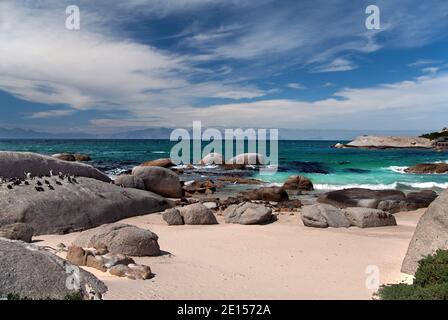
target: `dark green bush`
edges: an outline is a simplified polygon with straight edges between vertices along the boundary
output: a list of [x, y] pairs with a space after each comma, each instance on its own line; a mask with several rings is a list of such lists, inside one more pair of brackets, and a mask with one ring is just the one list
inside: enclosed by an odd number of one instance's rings
[[416, 272], [414, 282], [412, 285], [406, 284], [395, 284], [382, 286], [376, 294], [375, 296], [383, 300], [448, 300], [448, 250], [438, 250], [435, 254], [426, 257], [419, 261], [419, 266]]

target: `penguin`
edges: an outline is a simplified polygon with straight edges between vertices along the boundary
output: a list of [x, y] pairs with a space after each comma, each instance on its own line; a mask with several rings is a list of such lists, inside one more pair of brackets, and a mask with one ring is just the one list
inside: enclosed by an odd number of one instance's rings
[[29, 185], [29, 182], [28, 181], [24, 181], [25, 186], [26, 185]]
[[56, 181], [57, 186], [58, 185], [62, 185], [62, 183], [58, 181]]
[[68, 176], [68, 181], [69, 183], [73, 183], [73, 182], [70, 176]]
[[54, 171], [50, 170], [50, 177], [53, 177], [53, 172]]
[[45, 191], [44, 188], [40, 187], [37, 187], [36, 185], [35, 189], [36, 191], [41, 192]]
[[12, 184], [15, 186], [19, 186], [21, 184], [21, 180], [17, 179], [15, 181], [14, 180]]
[[44, 183], [48, 185], [50, 185], [50, 182], [48, 180], [44, 180]]
[[10, 185], [7, 185], [7, 187], [10, 191], [11, 190], [14, 188]]
[[77, 180], [74, 178], [72, 178], [72, 181], [76, 184], [78, 184]]
[[55, 188], [51, 185], [48, 186], [50, 190], [55, 190]]
[[37, 181], [37, 184], [38, 186], [42, 186], [42, 183], [39, 181]]

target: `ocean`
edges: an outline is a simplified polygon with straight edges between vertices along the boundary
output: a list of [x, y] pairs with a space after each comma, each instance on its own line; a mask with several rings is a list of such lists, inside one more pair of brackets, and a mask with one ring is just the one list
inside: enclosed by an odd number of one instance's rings
[[[332, 190], [353, 187], [363, 187], [373, 189], [399, 189], [405, 191], [427, 189], [439, 191], [448, 187], [448, 174], [417, 175], [404, 173], [405, 168], [420, 163], [448, 162], [448, 153], [441, 153], [430, 150], [404, 149], [369, 150], [361, 149], [337, 149], [331, 148], [335, 143], [344, 141], [289, 141], [279, 141], [279, 171], [273, 175], [260, 175], [256, 169], [251, 173], [252, 177], [263, 180], [268, 184], [280, 184], [290, 175], [300, 174], [309, 177], [313, 182], [317, 190]], [[0, 151], [24, 151], [40, 153], [49, 155], [62, 152], [75, 153], [88, 153], [92, 159], [92, 165], [112, 176], [116, 175], [142, 162], [160, 158], [169, 157], [170, 149], [176, 143], [166, 140], [0, 140]]]

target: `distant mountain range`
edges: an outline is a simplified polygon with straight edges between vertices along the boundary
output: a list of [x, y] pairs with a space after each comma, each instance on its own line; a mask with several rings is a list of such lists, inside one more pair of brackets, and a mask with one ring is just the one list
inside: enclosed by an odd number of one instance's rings
[[[119, 132], [110, 134], [92, 134], [79, 132], [77, 133], [53, 133], [36, 131], [27, 129], [15, 128], [12, 129], [0, 128], [0, 139], [169, 139], [173, 128], [154, 127], [141, 130]], [[358, 136], [365, 135], [383, 135], [406, 136], [417, 136], [423, 133], [423, 131], [412, 130], [400, 131], [368, 130], [364, 131], [358, 130], [317, 129], [313, 130], [297, 129], [279, 129], [279, 140], [351, 140]]]

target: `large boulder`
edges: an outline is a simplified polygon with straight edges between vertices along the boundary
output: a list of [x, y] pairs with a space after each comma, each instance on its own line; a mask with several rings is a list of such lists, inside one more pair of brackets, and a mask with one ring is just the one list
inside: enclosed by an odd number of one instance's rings
[[77, 294], [86, 299], [93, 297], [99, 298], [107, 291], [107, 287], [100, 281], [91, 274], [71, 264], [65, 260], [37, 246], [18, 241], [0, 239], [0, 297], [10, 294], [16, 294], [23, 298], [36, 299], [57, 299], [61, 300], [70, 295]]
[[203, 158], [201, 161], [201, 165], [215, 165], [213, 164], [220, 165], [224, 163], [224, 162], [222, 154], [218, 153], [210, 153], [203, 157]]
[[260, 204], [247, 202], [236, 205], [232, 205], [227, 208], [223, 213], [226, 223], [233, 223], [245, 225], [258, 224], [267, 223], [265, 222], [271, 221], [273, 217], [272, 213], [272, 209]]
[[200, 203], [193, 204], [178, 208], [181, 215], [185, 224], [192, 225], [204, 225], [219, 224], [211, 209], [207, 208], [207, 207]]
[[174, 198], [178, 198], [182, 197], [182, 187], [178, 175], [170, 170], [165, 168], [159, 167], [148, 167], [136, 166], [132, 171], [132, 175], [143, 180], [146, 190], [151, 191], [163, 196]]
[[386, 226], [396, 226], [397, 224], [394, 216], [388, 213], [381, 210], [368, 208], [356, 207], [351, 208], [346, 208], [344, 211], [345, 215], [351, 223], [351, 225], [356, 226], [360, 228], [381, 227]]
[[318, 199], [318, 203], [326, 203], [340, 208], [353, 207], [358, 207], [377, 208], [380, 201], [389, 200], [401, 201], [406, 199], [406, 195], [402, 191], [396, 190], [374, 190], [359, 188], [350, 188], [352, 189], [347, 189], [332, 191], [320, 196]]
[[140, 177], [138, 177], [131, 175], [124, 174], [119, 176], [114, 180], [115, 185], [120, 186], [126, 188], [133, 188], [143, 190], [145, 190], [145, 185], [143, 181]]
[[106, 182], [110, 182], [111, 180], [108, 176], [89, 165], [76, 162], [70, 162], [39, 154], [24, 152], [16, 152], [0, 151], [0, 177], [7, 178], [25, 178], [24, 173], [29, 173], [33, 176], [43, 176], [50, 175], [50, 170], [55, 174], [61, 173], [65, 174], [91, 178]]
[[145, 162], [141, 164], [140, 165], [140, 166], [145, 167], [152, 167], [152, 166], [168, 168], [175, 166], [175, 165], [171, 160], [170, 158], [163, 158], [155, 160]]
[[240, 197], [246, 200], [256, 200], [269, 201], [280, 202], [289, 200], [289, 197], [286, 191], [281, 187], [262, 187], [262, 188], [244, 191], [239, 194]]
[[413, 237], [411, 241], [402, 266], [402, 272], [409, 274], [414, 274], [418, 266], [418, 261], [422, 259], [425, 256], [433, 254], [438, 249], [448, 249], [448, 190], [445, 190], [428, 208], [424, 214], [420, 219], [418, 223]]
[[155, 256], [160, 255], [160, 248], [158, 242], [158, 236], [153, 232], [130, 225], [122, 223], [112, 223], [82, 232], [74, 241], [72, 245], [87, 248], [96, 248], [106, 246], [109, 252], [116, 254], [121, 254], [133, 256]]
[[437, 193], [431, 190], [424, 190], [417, 192], [411, 192], [406, 195], [405, 199], [401, 200], [383, 200], [378, 203], [377, 209], [389, 212], [390, 213], [396, 213], [402, 211], [411, 211], [419, 209], [428, 207], [437, 197]]
[[405, 170], [406, 173], [423, 174], [443, 174], [448, 173], [448, 164], [446, 163], [426, 163], [422, 164], [418, 164], [414, 166], [410, 167], [406, 169]]
[[0, 237], [6, 238], [12, 240], [20, 240], [26, 242], [31, 242], [34, 231], [33, 228], [28, 225], [24, 223], [14, 223], [9, 225], [1, 226], [0, 229]]
[[284, 189], [287, 190], [310, 191], [314, 189], [313, 184], [309, 178], [303, 176], [299, 176], [295, 175], [297, 176], [290, 176], [285, 182], [283, 186]]
[[182, 215], [181, 215], [179, 210], [176, 208], [172, 208], [164, 211], [162, 215], [163, 220], [169, 225], [183, 225], [184, 223]]
[[361, 136], [344, 146], [354, 148], [372, 148], [376, 149], [399, 148], [433, 148], [433, 143], [430, 139], [424, 138], [411, 137], [389, 136]]
[[[71, 232], [92, 228], [107, 223], [115, 222], [122, 219], [145, 214], [162, 211], [173, 205], [170, 201], [154, 193], [135, 189], [125, 189], [115, 185], [88, 178], [77, 178], [76, 182], [66, 179], [62, 180], [58, 177], [30, 180], [28, 185], [22, 184], [9, 190], [5, 185], [0, 185], [0, 226], [20, 222], [25, 223], [34, 229], [34, 235]], [[43, 184], [38, 188], [37, 183]], [[45, 184], [46, 180], [50, 185]]]
[[256, 153], [245, 153], [236, 156], [226, 161], [226, 164], [230, 164], [231, 165], [235, 164], [244, 165], [263, 165], [265, 164], [265, 160], [263, 155]]
[[347, 219], [344, 213], [341, 209], [325, 204], [315, 204], [310, 206], [304, 206], [301, 213], [301, 217], [304, 225], [309, 227], [324, 228], [330, 227], [337, 228], [343, 227], [347, 228], [351, 226], [351, 222]]

